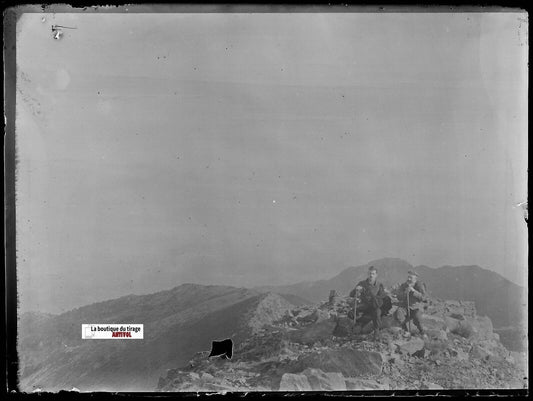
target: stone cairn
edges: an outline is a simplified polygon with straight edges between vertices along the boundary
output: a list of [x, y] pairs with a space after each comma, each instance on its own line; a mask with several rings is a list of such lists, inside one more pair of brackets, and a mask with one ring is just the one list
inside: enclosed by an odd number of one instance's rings
[[339, 299], [339, 296], [336, 290], [330, 290], [329, 298], [329, 302], [328, 303], [330, 307], [332, 307], [336, 305]]

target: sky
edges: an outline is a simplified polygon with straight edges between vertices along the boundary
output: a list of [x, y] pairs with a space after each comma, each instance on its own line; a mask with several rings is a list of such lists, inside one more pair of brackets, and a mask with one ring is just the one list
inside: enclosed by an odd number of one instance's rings
[[[527, 200], [527, 87], [528, 27], [525, 13], [448, 13], [124, 14], [67, 14], [26, 13], [17, 22], [17, 75], [16, 122], [17, 268], [20, 309], [56, 313], [101, 300], [168, 289], [186, 282], [240, 286], [275, 285], [330, 278], [349, 267], [383, 257], [399, 257], [415, 265], [480, 265], [524, 286], [527, 275], [527, 229], [521, 204]], [[53, 24], [65, 26], [61, 39], [54, 39], [51, 30]]]

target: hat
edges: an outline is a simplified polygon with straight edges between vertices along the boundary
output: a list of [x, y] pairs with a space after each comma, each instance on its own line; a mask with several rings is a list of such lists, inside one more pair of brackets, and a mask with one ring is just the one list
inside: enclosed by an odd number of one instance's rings
[[377, 273], [377, 269], [373, 266], [370, 266], [368, 269], [368, 271], [376, 271]]
[[408, 270], [408, 275], [413, 276], [419, 277], [417, 276], [419, 276], [418, 273], [415, 272], [410, 270], [409, 272]]

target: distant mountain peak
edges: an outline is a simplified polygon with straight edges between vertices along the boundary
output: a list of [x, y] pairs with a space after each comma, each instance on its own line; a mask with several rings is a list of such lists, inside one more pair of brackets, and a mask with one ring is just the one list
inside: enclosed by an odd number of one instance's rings
[[385, 258], [381, 258], [373, 260], [367, 263], [366, 266], [374, 265], [387, 266], [394, 266], [399, 265], [404, 266], [408, 266], [412, 267], [412, 265], [408, 262], [400, 258], [394, 257], [383, 257]]
[[173, 288], [174, 289], [202, 289], [211, 288], [230, 289], [239, 289], [242, 287], [238, 287], [226, 285], [205, 284], [191, 283], [183, 283]]
[[464, 266], [444, 266], [437, 268], [420, 265], [415, 267], [403, 259], [390, 257], [373, 260], [363, 265], [347, 268], [328, 280], [317, 280], [313, 282], [301, 283], [276, 287], [262, 288], [258, 290], [297, 295], [312, 302], [317, 302], [327, 298], [331, 290], [335, 290], [340, 295], [347, 295], [359, 281], [367, 277], [368, 268], [371, 264], [376, 267], [378, 272], [378, 279], [387, 287], [406, 280], [408, 270], [414, 270], [421, 274], [419, 279], [425, 283], [430, 294], [441, 299], [455, 299], [475, 302], [480, 313], [490, 316], [497, 327], [503, 327], [521, 325], [525, 315], [523, 306], [525, 298], [524, 288], [517, 285], [495, 272], [476, 265]]

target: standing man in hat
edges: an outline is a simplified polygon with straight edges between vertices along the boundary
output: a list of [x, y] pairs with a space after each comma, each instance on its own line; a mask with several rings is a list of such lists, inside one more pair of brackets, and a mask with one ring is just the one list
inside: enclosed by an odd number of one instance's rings
[[426, 336], [420, 321], [421, 316], [422, 302], [427, 299], [426, 285], [418, 280], [418, 274], [413, 271], [409, 271], [407, 281], [392, 287], [391, 292], [398, 299], [398, 308], [395, 313], [396, 319], [402, 323], [402, 327], [405, 331], [410, 333], [410, 321], [412, 320], [422, 336]]
[[360, 281], [354, 289], [350, 292], [349, 296], [355, 298], [360, 294], [360, 304], [357, 305], [357, 312], [363, 312], [363, 319], [367, 322], [372, 320], [374, 328], [374, 335], [379, 338], [381, 325], [381, 319], [383, 300], [387, 295], [385, 292], [383, 284], [377, 281], [377, 270], [374, 266], [370, 266], [368, 270], [368, 277], [366, 280]]

